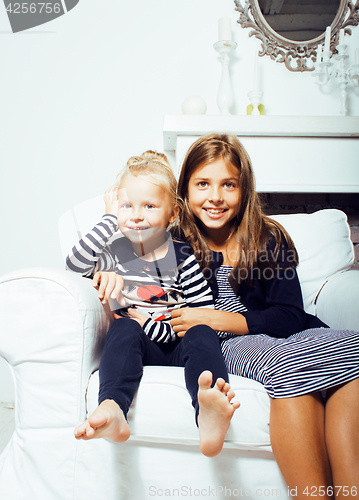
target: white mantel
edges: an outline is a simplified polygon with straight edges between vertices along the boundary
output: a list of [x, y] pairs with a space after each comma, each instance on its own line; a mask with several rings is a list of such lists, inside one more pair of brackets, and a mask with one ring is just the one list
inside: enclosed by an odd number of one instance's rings
[[163, 134], [165, 151], [175, 153], [176, 164], [178, 169], [185, 153], [191, 143], [203, 134], [216, 131], [237, 135], [247, 150], [252, 160], [257, 182], [257, 190], [263, 192], [359, 192], [359, 117], [271, 116], [195, 115], [166, 115], [164, 119], [164, 129]]

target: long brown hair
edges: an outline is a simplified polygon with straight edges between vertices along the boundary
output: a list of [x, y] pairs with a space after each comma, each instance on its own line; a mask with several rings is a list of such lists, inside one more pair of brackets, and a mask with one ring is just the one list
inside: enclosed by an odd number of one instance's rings
[[[237, 216], [233, 218], [230, 236], [237, 232], [239, 246], [238, 251], [238, 259], [232, 275], [237, 283], [251, 275], [250, 271], [257, 265], [262, 268], [267, 250], [268, 232], [274, 237], [275, 247], [271, 256], [272, 264], [277, 261], [284, 237], [292, 256], [291, 264], [294, 268], [298, 263], [298, 256], [293, 241], [281, 225], [264, 214], [258, 193], [255, 188], [255, 181], [250, 158], [244, 147], [234, 135], [212, 133], [201, 137], [189, 148], [182, 165], [178, 183], [178, 196], [184, 200], [179, 220], [179, 234], [189, 242], [203, 270], [209, 269], [211, 265], [210, 252], [206, 238], [201, 229], [199, 222], [191, 211], [188, 198], [188, 187], [191, 176], [200, 167], [221, 159], [236, 169], [239, 175], [239, 184], [241, 193]], [[266, 265], [271, 264], [267, 260]]]

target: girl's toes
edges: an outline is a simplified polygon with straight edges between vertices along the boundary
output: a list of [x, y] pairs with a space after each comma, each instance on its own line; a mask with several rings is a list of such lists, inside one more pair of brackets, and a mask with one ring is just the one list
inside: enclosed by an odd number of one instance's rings
[[225, 380], [221, 378], [218, 378], [216, 381], [216, 386], [219, 391], [224, 392], [224, 387], [225, 389], [226, 384]]
[[240, 407], [240, 405], [239, 401], [234, 401], [232, 404], [232, 405], [235, 411], [236, 410]]
[[224, 387], [222, 393], [223, 391], [225, 395], [228, 395], [228, 393], [230, 390], [230, 384], [228, 383], [226, 383]]
[[95, 433], [95, 430], [91, 427], [88, 429], [87, 429], [86, 433], [87, 437], [91, 438]]
[[235, 392], [232, 390], [231, 390], [227, 393], [227, 397], [230, 402], [235, 396]]
[[200, 375], [198, 379], [198, 384], [200, 388], [201, 389], [205, 390], [210, 388], [212, 383], [212, 373], [209, 371], [203, 371]]

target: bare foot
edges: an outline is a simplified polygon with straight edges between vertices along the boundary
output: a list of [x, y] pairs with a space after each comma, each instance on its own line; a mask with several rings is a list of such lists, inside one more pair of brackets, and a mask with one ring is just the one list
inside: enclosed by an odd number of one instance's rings
[[235, 411], [240, 405], [239, 401], [230, 402], [236, 394], [230, 390], [230, 385], [220, 378], [216, 382], [213, 388], [211, 388], [212, 378], [212, 373], [208, 371], [203, 371], [198, 379], [199, 389], [198, 394], [199, 410], [198, 421], [201, 452], [206, 456], [213, 457], [219, 454], [223, 447], [225, 437], [230, 424], [231, 419]]
[[123, 442], [129, 439], [130, 435], [130, 430], [126, 419], [122, 411], [115, 401], [111, 400], [104, 400], [95, 410], [87, 420], [77, 427], [76, 427], [74, 432], [76, 439], [81, 439], [88, 440], [94, 438], [105, 438], [114, 442]]

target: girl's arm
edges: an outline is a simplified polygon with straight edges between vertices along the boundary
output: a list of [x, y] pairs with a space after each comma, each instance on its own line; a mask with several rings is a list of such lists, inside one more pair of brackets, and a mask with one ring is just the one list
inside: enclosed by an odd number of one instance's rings
[[179, 282], [183, 291], [186, 307], [198, 309], [196, 308], [207, 308], [214, 309], [214, 301], [212, 291], [200, 268], [195, 256], [191, 253], [184, 261], [180, 269], [179, 278]]
[[99, 223], [74, 246], [66, 259], [66, 269], [79, 273], [87, 277], [91, 276], [98, 270], [105, 270], [109, 271], [114, 270], [115, 264], [114, 257], [109, 247], [106, 248], [107, 242], [118, 229], [117, 217], [112, 214], [105, 214]]
[[[214, 308], [213, 297], [210, 287], [205, 279], [193, 254], [190, 254], [181, 265], [179, 269], [178, 282], [183, 292], [184, 299], [187, 307], [173, 310], [171, 315], [176, 311], [184, 311], [188, 310], [193, 311], [194, 318], [196, 316], [196, 311], [213, 312]], [[185, 332], [180, 335], [176, 332], [183, 332], [180, 330], [173, 328], [172, 321], [164, 320], [160, 321], [156, 321], [136, 311], [136, 309], [128, 309], [129, 314], [142, 326], [145, 333], [153, 341], [163, 343], [174, 341], [179, 336], [183, 336]]]
[[179, 337], [183, 337], [188, 329], [199, 324], [203, 324], [208, 326], [217, 331], [223, 331], [237, 335], [244, 335], [249, 333], [246, 319], [241, 313], [234, 313], [211, 309], [197, 308], [195, 309], [189, 308], [184, 308], [173, 310], [171, 314], [172, 318], [170, 322], [174, 330]]
[[106, 304], [110, 298], [116, 300], [120, 305], [125, 306], [126, 302], [122, 294], [123, 284], [123, 277], [115, 272], [101, 272], [97, 271], [94, 275], [92, 279], [93, 286], [98, 290], [98, 296], [102, 303], [102, 304]]
[[105, 214], [99, 223], [95, 225], [91, 231], [73, 247], [66, 259], [66, 267], [70, 270], [81, 274], [86, 277], [91, 276], [97, 271], [113, 271], [115, 266], [115, 259], [109, 247], [107, 247], [107, 242], [118, 229], [117, 215], [119, 208], [118, 186], [114, 185], [107, 190], [104, 195], [105, 209]]
[[249, 309], [243, 313], [247, 321], [249, 332], [253, 334], [263, 333], [273, 337], [284, 338], [305, 329], [307, 315], [304, 309], [301, 287], [297, 273], [293, 263], [293, 255], [283, 235], [281, 239], [278, 255], [274, 258], [274, 251], [276, 243], [273, 235], [268, 235], [268, 239], [266, 251], [266, 259], [261, 262], [260, 276], [253, 280], [252, 287], [245, 283], [240, 286], [238, 292], [244, 305]]
[[288, 268], [285, 270], [277, 270], [274, 278], [263, 280], [263, 296], [254, 297], [254, 291], [249, 290], [247, 302], [242, 295], [242, 298], [249, 311], [243, 312], [247, 322], [249, 330], [251, 334], [264, 333], [270, 336], [280, 338], [285, 338], [293, 334], [305, 329], [305, 325], [307, 316], [304, 310], [301, 288], [295, 268]]
[[[142, 313], [138, 312], [133, 306], [132, 308], [127, 309], [127, 311], [132, 318], [139, 323], [142, 328], [144, 332], [153, 342], [160, 343], [168, 343], [176, 340], [177, 336], [175, 332], [168, 321], [160, 320], [156, 321]], [[113, 315], [115, 319], [121, 319], [122, 317], [115, 313]]]
[[[248, 309], [244, 314], [221, 311], [202, 311], [197, 309], [195, 314], [188, 310], [173, 311], [171, 324], [180, 337], [189, 328], [197, 324], [205, 324], [217, 331], [232, 333], [236, 335], [255, 334], [263, 333], [273, 337], [284, 338], [304, 329], [307, 316], [304, 310], [300, 284], [296, 271], [287, 257], [287, 246], [283, 243], [282, 251], [276, 265], [271, 264], [262, 269], [264, 277], [260, 279], [254, 279], [251, 287], [245, 283], [240, 284], [238, 292], [242, 302]], [[268, 257], [272, 257], [275, 242], [270, 240], [267, 251]]]
[[256, 287], [248, 288], [247, 293], [243, 294], [241, 298], [243, 304], [247, 307], [248, 311], [242, 313], [234, 313], [217, 310], [194, 309], [187, 308], [173, 311], [171, 323], [178, 336], [182, 336], [190, 327], [200, 324], [205, 324], [217, 331], [232, 333], [236, 335], [255, 334], [263, 333], [278, 338], [285, 338], [304, 329], [307, 315], [304, 311], [300, 286], [296, 271], [292, 268], [290, 274], [280, 270], [278, 275], [270, 280], [265, 280], [264, 291], [260, 289], [258, 282]]
[[[168, 322], [162, 321], [156, 321], [142, 313], [138, 312], [134, 306], [126, 310], [132, 318], [140, 324], [143, 329], [145, 334], [153, 341], [159, 343], [167, 343], [176, 340], [176, 335], [171, 326]], [[115, 319], [121, 319], [123, 317], [115, 313], [113, 315]]]

